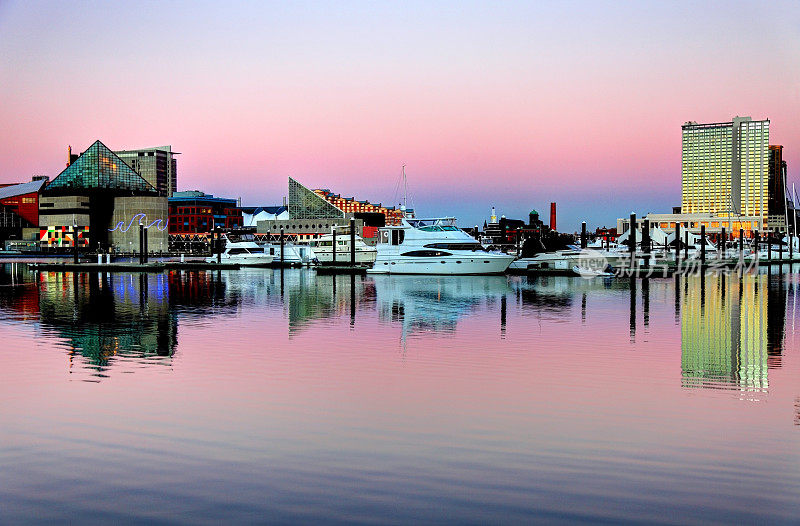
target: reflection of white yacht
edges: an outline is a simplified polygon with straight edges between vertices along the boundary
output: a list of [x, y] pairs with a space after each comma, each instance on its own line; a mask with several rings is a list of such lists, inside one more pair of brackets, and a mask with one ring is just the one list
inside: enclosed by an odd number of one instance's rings
[[[232, 263], [244, 266], [265, 266], [271, 264], [273, 260], [273, 256], [265, 252], [264, 249], [253, 241], [231, 241], [225, 237], [225, 248], [223, 252], [219, 257], [219, 261], [223, 263]], [[207, 263], [214, 263], [218, 261], [218, 257], [215, 255], [205, 259]]]
[[[324, 265], [334, 263], [333, 234], [327, 234], [309, 242], [310, 247], [314, 252], [319, 263]], [[351, 246], [349, 233], [338, 232], [336, 238], [335, 263], [340, 264], [347, 264], [351, 262]], [[355, 238], [355, 260], [356, 264], [365, 265], [369, 265], [375, 262], [376, 258], [376, 248], [369, 246], [357, 235]]]
[[381, 228], [377, 248], [377, 258], [370, 272], [393, 274], [496, 274], [503, 273], [513, 260], [514, 256], [488, 251], [475, 239], [456, 226], [454, 218], [416, 219], [405, 218], [401, 225]]
[[[317, 263], [317, 258], [315, 252], [310, 246], [304, 245], [298, 245], [291, 243], [285, 243], [283, 249], [283, 261], [284, 265], [297, 266], [309, 266]], [[261, 245], [266, 253], [272, 256], [275, 262], [281, 261], [281, 248], [279, 243], [267, 243]]]
[[378, 316], [385, 321], [400, 322], [402, 326], [402, 338], [413, 333], [444, 332], [453, 331], [460, 320], [479, 309], [496, 305], [512, 291], [505, 276], [396, 276], [376, 275], [369, 278], [374, 285]]

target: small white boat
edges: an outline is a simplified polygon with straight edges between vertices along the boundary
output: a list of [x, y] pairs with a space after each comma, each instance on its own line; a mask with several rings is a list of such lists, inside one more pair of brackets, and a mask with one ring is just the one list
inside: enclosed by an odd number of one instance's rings
[[269, 266], [273, 261], [274, 257], [264, 251], [264, 248], [260, 246], [253, 241], [238, 241], [234, 242], [225, 237], [225, 249], [219, 257], [216, 255], [206, 258], [205, 262], [214, 263], [218, 262], [237, 264], [244, 266]]
[[[318, 264], [318, 260], [315, 252], [310, 246], [291, 243], [285, 243], [283, 249], [284, 254], [283, 259], [284, 265], [295, 266], [309, 266]], [[281, 258], [281, 248], [279, 243], [267, 243], [261, 245], [266, 253], [272, 256], [275, 262], [280, 262]]]
[[[336, 237], [335, 260], [334, 259], [334, 251], [333, 234], [326, 234], [316, 239], [310, 241], [309, 244], [315, 255], [317, 260], [320, 265], [340, 264], [350, 264], [352, 259], [351, 248], [351, 238], [349, 233], [338, 231]], [[371, 265], [375, 262], [377, 251], [375, 247], [367, 245], [360, 236], [355, 236], [355, 263], [358, 265]]]
[[631, 255], [623, 250], [581, 249], [577, 247], [571, 247], [567, 249], [548, 252], [542, 252], [529, 257], [517, 259], [510, 265], [509, 270], [513, 272], [522, 272], [532, 270], [556, 271], [569, 272], [576, 266], [604, 271], [609, 266], [617, 266], [626, 261], [630, 261]]

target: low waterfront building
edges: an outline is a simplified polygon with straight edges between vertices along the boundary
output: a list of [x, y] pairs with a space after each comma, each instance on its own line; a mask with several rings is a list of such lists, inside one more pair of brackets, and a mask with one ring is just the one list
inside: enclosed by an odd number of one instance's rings
[[[342, 229], [349, 228], [350, 218], [337, 218], [333, 219], [287, 219], [258, 221], [255, 232], [260, 236], [279, 236], [282, 229], [284, 234], [298, 241], [306, 241], [318, 238], [322, 235], [330, 234], [334, 228]], [[355, 219], [356, 233], [367, 243], [373, 244], [377, 242], [377, 228], [365, 226], [363, 219]]]
[[0, 185], [0, 241], [6, 241], [5, 246], [11, 249], [28, 248], [33, 248], [38, 245], [39, 205], [39, 198], [41, 190], [48, 181], [46, 176], [36, 176], [32, 181], [25, 183]]
[[[657, 227], [667, 233], [675, 232], [676, 225], [680, 224], [681, 231], [699, 234], [704, 226], [707, 234], [721, 234], [724, 227], [727, 237], [738, 238], [740, 229], [744, 231], [745, 237], [753, 237], [756, 231], [760, 231], [763, 217], [759, 216], [742, 216], [730, 217], [726, 215], [708, 214], [677, 214], [673, 213], [663, 214], [649, 213], [643, 217], [637, 219], [637, 229], [641, 228], [642, 221], [648, 220], [652, 227]], [[620, 235], [628, 231], [630, 227], [630, 218], [617, 218], [617, 231]]]
[[217, 229], [226, 230], [241, 228], [243, 224], [242, 212], [236, 199], [219, 197], [194, 190], [190, 191], [175, 192], [169, 200], [169, 206], [170, 226], [169, 231], [171, 235], [198, 234], [207, 234]]
[[169, 240], [171, 249], [190, 252], [205, 252], [209, 249], [212, 233], [217, 230], [226, 231], [238, 229], [243, 226], [243, 212], [238, 206], [237, 199], [219, 197], [196, 190], [176, 192], [169, 199]]
[[109, 249], [126, 252], [139, 250], [139, 222], [148, 228], [148, 247], [151, 252], [166, 251], [168, 214], [166, 197], [160, 196], [155, 188], [98, 140], [76, 158], [71, 158], [67, 167], [52, 181], [42, 189], [39, 204], [39, 240], [41, 249], [62, 249], [76, 246], [86, 249], [103, 251]]
[[256, 227], [259, 221], [276, 220], [284, 220], [289, 219], [288, 206], [263, 206], [261, 207], [238, 207], [242, 214], [243, 223], [243, 227]]

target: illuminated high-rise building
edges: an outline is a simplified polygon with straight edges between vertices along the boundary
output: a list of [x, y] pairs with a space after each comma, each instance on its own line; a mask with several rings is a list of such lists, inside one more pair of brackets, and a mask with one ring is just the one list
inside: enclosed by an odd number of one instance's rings
[[715, 214], [719, 216], [756, 216], [762, 218], [762, 229], [766, 224], [768, 214], [769, 150], [769, 120], [754, 121], [749, 117], [734, 117], [731, 122], [704, 124], [689, 121], [682, 126], [682, 190], [681, 213], [686, 214]]
[[140, 175], [158, 191], [159, 195], [170, 197], [177, 191], [177, 160], [174, 156], [179, 154], [173, 151], [171, 146], [160, 146], [135, 150], [121, 150], [114, 153]]

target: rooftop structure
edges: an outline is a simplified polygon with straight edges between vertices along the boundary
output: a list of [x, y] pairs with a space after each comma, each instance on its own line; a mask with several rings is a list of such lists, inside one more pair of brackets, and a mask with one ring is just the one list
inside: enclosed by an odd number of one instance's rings
[[146, 194], [157, 195], [156, 188], [148, 182], [102, 143], [98, 139], [73, 162], [68, 166], [51, 182], [47, 186], [45, 190], [48, 193], [97, 190], [106, 190], [132, 192], [139, 194]]
[[344, 217], [344, 212], [329, 202], [320, 195], [309, 189], [290, 177], [289, 180], [289, 189], [288, 210], [290, 218], [295, 219], [336, 219]]

